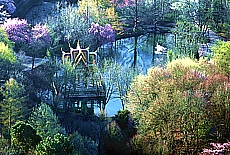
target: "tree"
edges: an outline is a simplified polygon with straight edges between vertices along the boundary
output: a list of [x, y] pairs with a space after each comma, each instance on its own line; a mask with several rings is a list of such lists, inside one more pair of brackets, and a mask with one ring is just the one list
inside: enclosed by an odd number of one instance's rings
[[110, 24], [106, 24], [104, 27], [98, 24], [99, 23], [94, 24], [96, 23], [91, 23], [91, 27], [89, 29], [89, 33], [95, 34], [94, 35], [96, 39], [96, 44], [97, 42], [100, 46], [101, 45], [105, 44], [109, 42], [114, 42], [115, 40], [115, 33]]
[[47, 104], [43, 103], [40, 106], [34, 110], [29, 118], [29, 121], [28, 121], [36, 130], [39, 135], [44, 139], [48, 137], [52, 137], [58, 133], [63, 134], [65, 134], [65, 130], [63, 129], [59, 123], [58, 119], [55, 114], [54, 114], [52, 110]]
[[38, 135], [37, 135], [36, 131], [30, 124], [20, 121], [18, 122], [12, 126], [11, 131], [12, 146], [16, 148], [17, 151], [18, 149], [18, 153], [22, 154], [26, 154], [30, 151], [33, 151], [41, 140], [42, 140], [40, 136]]
[[19, 52], [20, 49], [25, 43], [27, 46], [30, 41], [31, 37], [31, 28], [28, 23], [25, 19], [13, 18], [12, 19], [8, 19], [4, 22], [3, 27], [6, 31], [8, 35], [9, 40], [15, 43], [15, 51], [18, 52]]
[[17, 60], [15, 55], [12, 50], [9, 46], [2, 42], [0, 42], [0, 80], [4, 80], [4, 81], [9, 79], [12, 69]]
[[181, 58], [186, 57], [190, 57], [191, 59], [195, 59], [199, 60], [198, 46], [203, 40], [202, 34], [201, 36], [200, 33], [199, 29], [194, 26], [196, 25], [192, 23], [185, 18], [181, 19], [183, 20], [177, 22], [177, 25], [174, 31], [173, 32], [175, 36], [175, 48], [173, 51], [174, 55], [173, 57], [174, 59], [178, 57]]
[[47, 49], [50, 47], [51, 41], [51, 37], [49, 31], [46, 26], [47, 25], [42, 25], [38, 24], [33, 27], [32, 26], [31, 33], [32, 34], [31, 41], [29, 43], [29, 47], [26, 52], [30, 56], [32, 56], [32, 68], [33, 70], [35, 61], [34, 63], [36, 57], [44, 57], [46, 54]]
[[2, 93], [4, 98], [3, 101], [0, 102], [1, 111], [0, 116], [1, 114], [1, 122], [7, 130], [6, 134], [10, 134], [9, 133], [10, 128], [18, 121], [21, 120], [23, 120], [27, 113], [27, 109], [24, 105], [24, 102], [26, 98], [26, 96], [24, 96], [24, 90], [23, 86], [18, 83], [17, 82], [17, 81], [12, 78], [7, 81], [2, 89], [0, 89], [0, 93]]
[[89, 22], [82, 16], [83, 15], [78, 13], [78, 8], [73, 5], [69, 5], [64, 3], [58, 3], [56, 7], [55, 14], [56, 14], [55, 18], [51, 17], [52, 16], [48, 17], [47, 24], [50, 29], [52, 29], [52, 34], [54, 37], [59, 39], [59, 44], [61, 43], [67, 46], [68, 46], [68, 43], [72, 45], [76, 45], [77, 41], [79, 41], [86, 47], [90, 45], [92, 34], [89, 34], [88, 29], [90, 26], [90, 22]]
[[[188, 61], [184, 64], [182, 60], [176, 60], [181, 61], [179, 64], [174, 62], [167, 64], [166, 68], [155, 68], [149, 69], [147, 75], [139, 75], [133, 83], [128, 96], [129, 101], [127, 106], [130, 111], [136, 125], [138, 134], [140, 135], [141, 139], [148, 139], [149, 144], [143, 143], [143, 147], [147, 146], [151, 148], [150, 154], [171, 154], [179, 154], [184, 151], [188, 153], [193, 151], [194, 145], [198, 149], [204, 142], [211, 126], [208, 120], [208, 112], [205, 106], [207, 102], [202, 101], [203, 95], [203, 89], [199, 85], [205, 81], [204, 72], [209, 71], [202, 67], [202, 65], [195, 61]], [[182, 145], [186, 148], [181, 149]], [[191, 64], [187, 63], [191, 62]]]
[[97, 143], [90, 138], [86, 137], [88, 136], [83, 136], [76, 131], [76, 132], [69, 136], [70, 142], [73, 146], [73, 150], [74, 154], [85, 155], [98, 155], [97, 147]]
[[35, 154], [38, 155], [42, 155], [46, 154], [51, 155], [68, 155], [72, 153], [73, 149], [72, 145], [71, 145], [69, 140], [64, 135], [57, 133], [59, 134], [55, 134], [53, 138], [49, 137], [47, 137], [39, 143], [37, 147], [36, 146]]
[[8, 38], [7, 32], [1, 27], [0, 28], [0, 79], [5, 81], [9, 79], [11, 71], [12, 71], [13, 66], [17, 60], [15, 55], [13, 51], [14, 44]]
[[21, 50], [25, 51], [28, 56], [32, 56], [32, 70], [34, 67], [34, 63], [35, 57], [43, 57], [46, 55], [46, 51], [50, 45], [51, 43], [51, 38], [48, 30], [45, 25], [40, 25], [38, 24], [33, 27], [31, 27], [25, 19], [22, 19], [14, 18], [12, 19], [7, 19], [3, 25], [3, 27], [6, 31], [8, 35], [9, 40], [10, 40], [15, 43], [15, 51], [18, 52]]
[[130, 89], [131, 84], [133, 80], [138, 73], [137, 74], [137, 69], [130, 67], [131, 68], [125, 67], [120, 66], [122, 65], [115, 64], [114, 69], [115, 73], [116, 72], [114, 76], [115, 82], [116, 91], [121, 101], [122, 107], [124, 111], [125, 109], [125, 108], [127, 100], [127, 94]]
[[112, 121], [107, 125], [106, 132], [104, 136], [104, 140], [106, 152], [108, 154], [114, 155], [118, 154], [122, 154], [124, 155], [129, 154], [129, 152], [127, 144], [127, 137], [123, 134], [122, 133], [121, 129], [115, 121]]

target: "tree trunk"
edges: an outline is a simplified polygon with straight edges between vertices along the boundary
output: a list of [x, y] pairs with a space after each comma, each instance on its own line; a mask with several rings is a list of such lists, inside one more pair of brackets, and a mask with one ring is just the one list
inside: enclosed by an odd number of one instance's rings
[[134, 46], [134, 60], [133, 67], [136, 68], [137, 58], [137, 46], [138, 36], [135, 36], [134, 39], [135, 39]]
[[33, 55], [32, 60], [32, 65], [31, 70], [33, 70], [35, 65], [35, 57]]

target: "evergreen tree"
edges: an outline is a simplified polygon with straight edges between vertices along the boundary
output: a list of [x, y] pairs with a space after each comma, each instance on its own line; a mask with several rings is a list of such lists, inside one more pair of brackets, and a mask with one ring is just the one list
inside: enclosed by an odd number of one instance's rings
[[7, 130], [8, 131], [7, 133], [9, 134], [9, 130], [15, 123], [16, 122], [20, 120], [23, 120], [25, 116], [26, 109], [23, 105], [25, 100], [25, 96], [23, 96], [24, 89], [23, 86], [18, 83], [17, 82], [17, 81], [12, 78], [10, 80], [5, 83], [4, 87], [0, 89], [0, 93], [2, 93], [4, 99], [0, 103], [1, 113], [0, 111], [1, 118], [1, 122]]
[[47, 104], [43, 103], [39, 106], [39, 107], [35, 109], [29, 118], [29, 122], [37, 131], [40, 136], [44, 139], [47, 137], [52, 137], [56, 134], [59, 133], [64, 134], [65, 132], [65, 131], [61, 126], [58, 121], [58, 119], [55, 114], [54, 114], [52, 110]]

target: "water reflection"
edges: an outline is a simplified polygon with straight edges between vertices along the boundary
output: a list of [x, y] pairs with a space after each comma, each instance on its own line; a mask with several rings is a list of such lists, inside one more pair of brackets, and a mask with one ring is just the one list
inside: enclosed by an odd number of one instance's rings
[[[167, 58], [167, 51], [162, 53], [155, 54], [157, 44], [167, 49], [171, 49], [170, 45], [172, 44], [173, 40], [172, 35], [168, 34], [160, 35], [156, 37], [157, 41], [154, 43], [152, 34], [146, 34], [148, 35], [139, 36], [135, 42], [135, 37], [134, 37], [118, 40], [115, 42], [107, 44], [103, 46], [98, 50], [99, 54], [99, 63], [103, 61], [102, 60], [106, 59], [123, 66], [126, 67], [133, 67], [135, 66], [139, 70], [141, 74], [146, 74], [148, 69], [151, 67], [162, 66], [164, 66], [166, 62]], [[122, 109], [121, 102], [120, 100], [116, 98], [117, 99], [111, 99], [107, 105], [106, 106], [107, 113], [110, 117], [117, 113], [118, 110]], [[135, 43], [137, 43], [136, 48], [135, 47]], [[136, 53], [136, 57], [135, 59], [135, 55]]]

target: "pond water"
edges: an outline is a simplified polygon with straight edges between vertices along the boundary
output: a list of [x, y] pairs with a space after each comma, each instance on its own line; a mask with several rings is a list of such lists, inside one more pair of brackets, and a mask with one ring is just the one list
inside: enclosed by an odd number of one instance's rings
[[[157, 40], [155, 44], [154, 45], [153, 39], [153, 35], [151, 34], [147, 34], [145, 35], [139, 36], [137, 40], [136, 53], [137, 54], [136, 61], [136, 67], [141, 71], [140, 73], [142, 74], [146, 74], [148, 69], [152, 67], [161, 66], [163, 66], [166, 62], [167, 58], [167, 54], [165, 51], [165, 53], [156, 52], [156, 54], [152, 54], [157, 50], [157, 47], [164, 48], [166, 52], [167, 51], [173, 43], [173, 35], [169, 34], [157, 35], [156, 40]], [[134, 55], [135, 39], [136, 38], [132, 37], [130, 38], [122, 39], [112, 43], [107, 44], [99, 48], [99, 61], [105, 59], [109, 59], [116, 63], [125, 67], [132, 67], [134, 64]], [[108, 103], [106, 106], [106, 111], [108, 116], [114, 116], [114, 114], [116, 114], [118, 110], [122, 110], [121, 100], [117, 98], [113, 99], [113, 97]], [[99, 109], [97, 107], [95, 110], [95, 114], [99, 113]]]
[[[146, 74], [148, 69], [152, 67], [160, 66], [164, 66], [167, 60], [167, 50], [173, 49], [174, 45], [174, 35], [169, 33], [164, 34], [158, 34], [155, 37], [155, 44], [154, 42], [154, 38], [153, 34], [149, 34], [143, 35], [138, 37], [137, 42], [137, 46], [136, 50], [137, 56], [136, 63], [136, 67], [139, 68], [141, 74]], [[133, 66], [134, 62], [134, 53], [135, 37], [127, 38], [116, 41], [116, 43], [112, 43], [102, 46], [100, 50], [100, 59], [112, 59], [112, 61], [127, 67], [128, 66]], [[198, 50], [199, 54], [203, 57], [207, 57], [207, 55], [213, 55], [211, 48], [216, 42], [218, 40], [226, 41], [227, 40], [210, 30], [207, 31], [207, 36], [210, 40], [209, 43], [204, 44], [200, 44]], [[114, 116], [118, 110], [122, 110], [121, 100], [117, 99], [111, 99], [106, 106], [106, 111], [108, 116]], [[159, 48], [165, 48], [165, 52], [159, 52]], [[96, 114], [98, 111], [96, 108]]]

